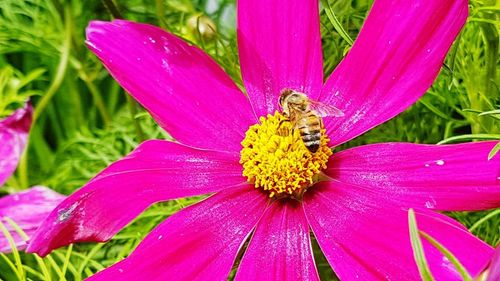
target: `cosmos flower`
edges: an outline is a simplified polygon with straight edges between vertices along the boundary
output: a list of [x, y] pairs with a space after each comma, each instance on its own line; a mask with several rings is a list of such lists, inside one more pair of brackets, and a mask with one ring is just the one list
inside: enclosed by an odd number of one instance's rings
[[[9, 221], [13, 221], [30, 238], [41, 223], [48, 215], [65, 197], [57, 193], [48, 188], [40, 186], [36, 186], [27, 190], [5, 196], [0, 199], [0, 221], [12, 237], [17, 248], [23, 250], [26, 246], [26, 240], [16, 231], [14, 226]], [[33, 109], [28, 103], [26, 106], [17, 110], [11, 115], [0, 121], [0, 188], [11, 175], [17, 166], [20, 157], [25, 148], [30, 127], [31, 127]], [[0, 252], [10, 252], [12, 249], [6, 236], [0, 230]]]
[[[471, 274], [476, 275], [485, 267], [494, 252], [492, 248], [469, 233], [464, 226], [437, 211], [481, 210], [500, 206], [499, 157], [486, 161], [494, 142], [484, 142], [441, 146], [404, 143], [384, 143], [356, 147], [332, 154], [329, 148], [338, 146], [397, 115], [412, 104], [428, 89], [438, 73], [448, 50], [467, 18], [467, 1], [376, 1], [353, 47], [324, 84], [317, 1], [292, 1], [239, 0], [238, 5], [238, 49], [246, 96], [213, 60], [201, 50], [154, 26], [121, 20], [110, 22], [92, 21], [87, 29], [87, 44], [126, 91], [139, 101], [177, 142], [158, 140], [146, 141], [124, 158], [112, 164], [64, 201], [52, 212], [30, 243], [28, 251], [44, 256], [54, 249], [77, 241], [107, 241], [151, 204], [176, 198], [211, 193], [207, 199], [181, 210], [156, 227], [127, 258], [93, 276], [88, 280], [226, 280], [245, 242], [249, 241], [237, 270], [235, 280], [319, 280], [311, 248], [310, 229], [333, 269], [341, 280], [419, 280], [408, 233], [407, 210], [414, 207], [419, 228], [439, 241], [458, 258]], [[319, 151], [311, 153], [280, 109], [278, 101], [281, 92], [288, 89], [306, 94], [309, 99], [339, 108], [345, 115], [337, 118], [325, 117]], [[424, 243], [427, 260], [436, 280], [459, 280], [460, 276], [451, 263], [436, 249]], [[287, 135], [279, 133], [282, 125], [290, 131]]]
[[26, 145], [28, 135], [32, 120], [32, 112], [33, 110], [30, 104], [26, 104], [25, 107], [17, 109], [9, 116], [1, 120], [0, 121], [0, 186], [2, 186], [15, 170]]

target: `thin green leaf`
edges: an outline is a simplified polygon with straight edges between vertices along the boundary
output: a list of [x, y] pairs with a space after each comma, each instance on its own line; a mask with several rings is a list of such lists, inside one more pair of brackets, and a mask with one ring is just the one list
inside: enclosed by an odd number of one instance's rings
[[13, 257], [15, 262], [16, 267], [15, 273], [19, 280], [25, 280], [26, 276], [21, 259], [14, 240], [12, 236], [2, 221], [0, 221], [0, 229], [5, 237], [6, 237], [10, 247], [11, 247]]
[[420, 234], [435, 247], [453, 264], [460, 274], [463, 280], [466, 281], [473, 281], [472, 277], [471, 276], [464, 267], [454, 255], [447, 249], [441, 244], [429, 235], [427, 233], [420, 231]]
[[419, 231], [417, 225], [415, 214], [413, 209], [409, 209], [408, 214], [409, 227], [411, 243], [413, 250], [415, 261], [416, 261], [421, 278], [425, 281], [430, 281], [434, 280], [428, 264], [426, 260], [421, 240], [419, 236]]
[[451, 137], [438, 142], [438, 144], [444, 144], [453, 142], [457, 141], [472, 140], [500, 140], [500, 134], [465, 134], [467, 135], [463, 135]]
[[338, 19], [335, 15], [332, 8], [327, 0], [322, 0], [321, 2], [323, 3], [325, 12], [328, 18], [332, 24], [334, 28], [339, 34], [348, 44], [352, 46], [354, 41], [353, 40], [345, 30]]

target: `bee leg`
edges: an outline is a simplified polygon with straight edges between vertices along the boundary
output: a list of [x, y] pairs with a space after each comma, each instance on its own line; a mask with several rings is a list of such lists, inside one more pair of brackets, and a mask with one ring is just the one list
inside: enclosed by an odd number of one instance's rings
[[284, 119], [286, 120], [281, 120], [279, 124], [278, 123], [278, 127], [277, 131], [278, 135], [282, 136], [286, 136], [290, 134], [290, 130], [286, 126], [282, 126], [285, 122], [289, 122], [291, 121]]

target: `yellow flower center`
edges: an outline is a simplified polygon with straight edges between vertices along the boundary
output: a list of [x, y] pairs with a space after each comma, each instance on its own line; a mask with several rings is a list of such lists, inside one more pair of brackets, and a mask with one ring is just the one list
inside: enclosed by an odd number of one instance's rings
[[243, 166], [243, 175], [258, 188], [268, 191], [270, 197], [293, 197], [300, 200], [303, 194], [308, 188], [318, 181], [322, 170], [326, 169], [328, 159], [332, 152], [327, 145], [329, 141], [324, 128], [321, 128], [320, 148], [314, 153], [310, 152], [304, 143], [299, 129], [294, 129], [290, 121], [277, 111], [275, 114], [260, 118], [260, 124], [255, 124], [249, 128], [242, 143], [240, 162]]

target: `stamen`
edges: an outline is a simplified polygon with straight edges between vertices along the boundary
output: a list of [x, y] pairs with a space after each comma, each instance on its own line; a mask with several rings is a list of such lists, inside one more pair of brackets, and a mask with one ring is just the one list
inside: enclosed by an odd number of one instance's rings
[[258, 188], [268, 191], [270, 197], [282, 197], [287, 196], [301, 199], [304, 192], [317, 181], [322, 170], [326, 169], [328, 159], [332, 152], [327, 145], [329, 141], [324, 128], [321, 129], [320, 147], [315, 153], [311, 153], [304, 144], [299, 130], [294, 128], [288, 119], [277, 111], [275, 114], [260, 118], [260, 124], [253, 125], [249, 128], [243, 141], [240, 162], [244, 166], [243, 175]]

